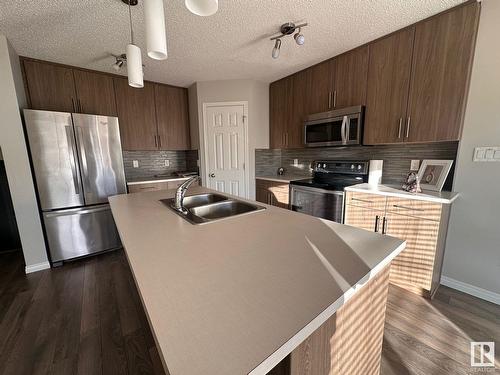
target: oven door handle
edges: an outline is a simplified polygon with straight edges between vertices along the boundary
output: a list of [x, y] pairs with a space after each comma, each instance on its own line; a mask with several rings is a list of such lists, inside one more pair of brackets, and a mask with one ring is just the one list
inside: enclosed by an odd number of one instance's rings
[[345, 145], [347, 144], [347, 130], [348, 116], [344, 116], [342, 121], [341, 134], [342, 140], [342, 144]]

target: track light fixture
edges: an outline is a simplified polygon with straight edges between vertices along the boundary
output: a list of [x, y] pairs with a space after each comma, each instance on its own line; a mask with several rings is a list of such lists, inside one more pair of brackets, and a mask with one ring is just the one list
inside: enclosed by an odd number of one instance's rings
[[119, 55], [113, 55], [115, 58], [115, 62], [112, 66], [114, 70], [119, 71], [123, 66], [126, 61], [126, 54], [123, 54]]
[[293, 36], [297, 45], [303, 45], [305, 41], [305, 37], [301, 32], [301, 28], [306, 27], [308, 23], [304, 23], [296, 25], [291, 22], [283, 24], [280, 28], [280, 34], [272, 37], [271, 36], [270, 40], [275, 40], [275, 44], [272, 53], [272, 57], [276, 60], [279, 56], [281, 44], [281, 41], [283, 37], [291, 35], [296, 31], [295, 35]]

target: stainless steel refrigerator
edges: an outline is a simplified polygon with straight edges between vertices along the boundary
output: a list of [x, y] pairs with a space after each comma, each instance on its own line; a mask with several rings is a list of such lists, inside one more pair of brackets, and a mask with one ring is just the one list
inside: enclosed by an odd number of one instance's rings
[[123, 164], [118, 121], [115, 117], [33, 110], [24, 110], [25, 123], [36, 184], [52, 264], [60, 264], [62, 261], [121, 247], [120, 241], [108, 202], [108, 196], [126, 193], [126, 185]]

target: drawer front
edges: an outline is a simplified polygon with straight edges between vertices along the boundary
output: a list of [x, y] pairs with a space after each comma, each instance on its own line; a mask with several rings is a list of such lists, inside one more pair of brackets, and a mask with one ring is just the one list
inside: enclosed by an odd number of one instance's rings
[[388, 197], [387, 202], [387, 212], [403, 215], [415, 217], [436, 221], [440, 221], [442, 209], [442, 204], [438, 203], [429, 202], [420, 200], [408, 199], [393, 197]]
[[387, 197], [382, 195], [372, 194], [368, 193], [350, 192], [346, 192], [346, 204], [362, 207], [374, 210], [385, 211]]
[[164, 190], [168, 189], [168, 183], [166, 182], [159, 182], [157, 183], [147, 183], [143, 184], [129, 185], [128, 190], [129, 188], [129, 193], [144, 192], [153, 191]]

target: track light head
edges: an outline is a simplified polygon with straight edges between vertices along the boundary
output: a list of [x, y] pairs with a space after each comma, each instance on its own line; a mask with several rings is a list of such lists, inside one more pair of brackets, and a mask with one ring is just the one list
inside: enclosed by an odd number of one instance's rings
[[276, 38], [274, 47], [272, 51], [272, 57], [273, 59], [277, 59], [278, 58], [280, 53], [281, 41], [280, 39], [277, 39]]
[[303, 45], [305, 41], [305, 38], [303, 34], [301, 34], [301, 32], [300, 27], [298, 31], [294, 36], [295, 41], [297, 44], [298, 45]]

